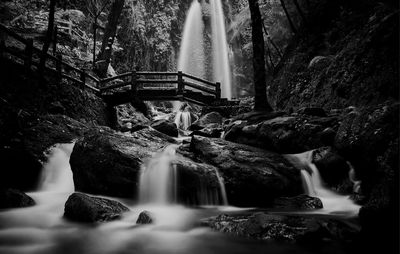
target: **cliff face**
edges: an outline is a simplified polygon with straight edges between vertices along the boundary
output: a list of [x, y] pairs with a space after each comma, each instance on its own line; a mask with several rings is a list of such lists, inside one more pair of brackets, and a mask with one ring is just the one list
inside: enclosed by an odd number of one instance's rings
[[130, 0], [126, 2], [125, 8], [122, 14], [121, 23], [117, 38], [120, 43], [123, 50], [116, 52], [114, 66], [120, 72], [131, 70], [135, 65], [143, 70], [148, 70], [157, 71], [176, 70], [176, 60], [181, 38], [181, 32], [183, 29], [186, 13], [190, 6], [191, 0], [179, 1], [175, 0], [165, 1], [158, 1], [154, 0], [150, 1], [139, 0], [135, 1]]
[[398, 47], [399, 43], [398, 38], [399, 27], [398, 20], [398, 10], [381, 2], [369, 1], [362, 3], [355, 1], [333, 3], [332, 1], [325, 1], [314, 7], [316, 15], [312, 17], [312, 22], [304, 28], [303, 34], [294, 39], [286, 52], [283, 60], [273, 76], [268, 82], [268, 97], [276, 109], [295, 109], [307, 106], [321, 107], [326, 109], [341, 108], [349, 106], [361, 106], [378, 104], [388, 100], [398, 101], [399, 91], [398, 86], [399, 54]]

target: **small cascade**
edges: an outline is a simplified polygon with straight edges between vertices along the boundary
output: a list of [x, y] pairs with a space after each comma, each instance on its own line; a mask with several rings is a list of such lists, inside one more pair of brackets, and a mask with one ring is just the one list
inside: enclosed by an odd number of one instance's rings
[[312, 161], [313, 151], [309, 151], [304, 153], [292, 155], [288, 155], [289, 159], [297, 164], [307, 168], [311, 171], [305, 169], [301, 170], [301, 175], [305, 191], [307, 195], [320, 198], [323, 204], [322, 212], [329, 214], [341, 214], [343, 213], [353, 215], [357, 215], [359, 211], [360, 206], [356, 204], [351, 200], [349, 196], [339, 194], [331, 190], [325, 186], [318, 170], [316, 166]]
[[183, 129], [181, 130], [186, 130], [190, 127], [191, 123], [191, 113], [188, 111], [178, 111], [175, 117], [175, 119], [174, 121], [178, 128]]
[[228, 206], [228, 202], [225, 186], [223, 178], [221, 177], [217, 169], [216, 172], [216, 176], [217, 176], [220, 189], [221, 196], [222, 200], [222, 205], [227, 206]]
[[224, 14], [222, 6], [221, 0], [211, 0], [210, 3], [211, 12], [212, 32], [213, 63], [213, 68], [214, 80], [221, 82], [221, 97], [231, 99], [232, 97], [231, 71], [229, 62], [228, 47], [226, 35], [225, 22]]
[[168, 204], [176, 202], [176, 186], [177, 184], [176, 169], [172, 163], [175, 158], [176, 149], [179, 146], [175, 145], [168, 145], [161, 153], [157, 154], [152, 158], [144, 165], [140, 174], [139, 193], [139, 197], [140, 203], [145, 203]]
[[40, 182], [38, 187], [38, 191], [45, 192], [59, 192], [70, 193], [74, 191], [75, 187], [74, 188], [73, 176], [71, 168], [69, 163], [69, 159], [73, 149], [75, 143], [58, 144], [49, 149], [47, 154], [48, 160], [43, 166], [43, 169]]

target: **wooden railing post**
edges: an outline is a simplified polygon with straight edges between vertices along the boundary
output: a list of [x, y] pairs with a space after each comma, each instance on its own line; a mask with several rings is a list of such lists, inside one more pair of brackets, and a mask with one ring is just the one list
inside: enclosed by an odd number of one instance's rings
[[57, 54], [56, 69], [57, 73], [57, 77], [60, 81], [62, 78], [62, 56], [61, 54]]
[[221, 99], [221, 86], [220, 82], [216, 82], [216, 99]]
[[82, 88], [83, 89], [85, 88], [86, 74], [85, 70], [81, 70], [83, 71], [80, 73], [80, 80], [82, 83], [81, 82]]
[[178, 91], [177, 93], [181, 95], [183, 94], [184, 88], [183, 75], [182, 71], [178, 71], [178, 75], [177, 79], [178, 85]]
[[25, 49], [25, 58], [24, 63], [25, 69], [28, 73], [30, 71], [32, 62], [33, 48], [33, 39], [29, 38], [31, 39], [27, 39], [27, 41]]
[[137, 92], [137, 75], [136, 70], [133, 70], [131, 74], [131, 90], [133, 94], [136, 94]]
[[53, 55], [56, 55], [57, 48], [57, 44], [58, 30], [58, 26], [56, 25], [54, 29], [53, 38]]

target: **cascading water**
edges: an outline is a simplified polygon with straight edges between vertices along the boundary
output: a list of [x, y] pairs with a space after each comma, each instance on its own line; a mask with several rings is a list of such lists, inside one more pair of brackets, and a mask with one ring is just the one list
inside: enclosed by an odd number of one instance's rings
[[188, 111], [178, 111], [176, 114], [175, 119], [174, 121], [178, 128], [182, 129], [183, 130], [187, 130], [191, 124], [191, 113]]
[[315, 164], [312, 163], [313, 151], [309, 151], [301, 154], [288, 155], [288, 158], [301, 166], [309, 168], [310, 172], [305, 169], [301, 170], [301, 174], [305, 191], [307, 195], [320, 198], [323, 204], [323, 209], [319, 212], [330, 214], [340, 214], [357, 215], [359, 211], [360, 206], [356, 204], [351, 200], [349, 196], [337, 194], [337, 193], [325, 187], [323, 181]]
[[213, 70], [214, 80], [221, 82], [221, 97], [229, 99], [233, 98], [232, 97], [232, 93], [231, 74], [229, 62], [228, 47], [226, 36], [225, 22], [223, 10], [221, 0], [211, 0], [210, 3], [211, 12], [212, 32], [213, 63]]
[[69, 158], [72, 152], [73, 147], [74, 143], [68, 144], [58, 144], [53, 147], [49, 149], [48, 157], [48, 161], [44, 164], [43, 169], [41, 176], [41, 180], [38, 187], [38, 191], [43, 192], [63, 192], [70, 193], [74, 191], [74, 185], [72, 171], [69, 164]]
[[139, 193], [140, 196], [139, 199], [141, 203], [146, 203], [169, 204], [176, 202], [176, 169], [172, 163], [175, 157], [175, 153], [178, 145], [171, 145], [167, 147], [162, 152], [156, 155], [152, 158], [144, 165], [140, 174]]

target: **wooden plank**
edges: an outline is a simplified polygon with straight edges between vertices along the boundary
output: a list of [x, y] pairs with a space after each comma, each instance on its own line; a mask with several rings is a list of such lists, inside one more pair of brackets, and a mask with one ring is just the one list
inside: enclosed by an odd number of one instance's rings
[[209, 88], [204, 87], [197, 84], [185, 81], [184, 84], [189, 87], [191, 87], [198, 90], [208, 93], [215, 95], [216, 95], [216, 91]]
[[197, 81], [204, 83], [211, 86], [215, 87], [215, 83], [214, 83], [210, 81], [205, 80], [201, 78], [196, 77], [189, 74], [183, 73], [183, 76]]
[[101, 92], [117, 88], [120, 88], [125, 86], [130, 85], [130, 82], [121, 82], [121, 83], [110, 85], [106, 87], [100, 88], [100, 91], [103, 91]]
[[149, 76], [153, 75], [168, 76], [176, 76], [179, 74], [176, 72], [146, 72], [142, 71], [144, 72], [137, 72], [137, 75]]
[[158, 83], [167, 84], [177, 84], [177, 80], [167, 80], [153, 79], [155, 80], [151, 79], [137, 79], [137, 83], [148, 84], [154, 84]]

